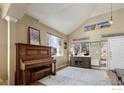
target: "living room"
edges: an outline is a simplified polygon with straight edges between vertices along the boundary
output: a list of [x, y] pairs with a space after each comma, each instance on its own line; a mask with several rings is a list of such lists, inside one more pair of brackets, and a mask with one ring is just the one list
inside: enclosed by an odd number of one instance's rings
[[[62, 3], [19, 3], [21, 4], [15, 3], [1, 3], [1, 18], [0, 22], [1, 30], [1, 47], [1, 57], [3, 58], [0, 63], [1, 63], [1, 71], [0, 76], [4, 83], [1, 84], [8, 85], [55, 85], [118, 85], [124, 85], [123, 74], [124, 65], [123, 62], [124, 58], [123, 53], [124, 48], [123, 47], [124, 44], [123, 39], [124, 33], [123, 28], [124, 28], [123, 24], [124, 20], [123, 16], [124, 16], [124, 3]], [[44, 71], [48, 70], [46, 74], [42, 74], [44, 70], [43, 69], [41, 74], [40, 72], [38, 67], [44, 64], [41, 64], [42, 61], [47, 63], [47, 65], [51, 65]], [[39, 63], [36, 65], [29, 66], [30, 64], [34, 64]], [[34, 66], [38, 66], [36, 69], [34, 71]], [[7, 36], [9, 36], [9, 43], [7, 37]], [[33, 73], [38, 70], [39, 72]], [[27, 80], [28, 77], [31, 80]], [[52, 51], [48, 49], [52, 49]], [[31, 67], [33, 68], [31, 71]], [[29, 73], [26, 72], [29, 71]]]

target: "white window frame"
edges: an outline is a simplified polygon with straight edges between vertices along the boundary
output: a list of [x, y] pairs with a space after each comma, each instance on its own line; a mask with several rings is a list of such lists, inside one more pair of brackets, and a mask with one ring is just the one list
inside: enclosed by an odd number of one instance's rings
[[[50, 35], [54, 37], [59, 38], [61, 41], [61, 45], [59, 46], [61, 53], [59, 54], [56, 53], [56, 55], [51, 55], [54, 57], [63, 56], [63, 39], [62, 38], [50, 33], [47, 33], [47, 45], [51, 47], [54, 47], [50, 45], [49, 42], [49, 35]], [[54, 48], [56, 48], [55, 46]]]

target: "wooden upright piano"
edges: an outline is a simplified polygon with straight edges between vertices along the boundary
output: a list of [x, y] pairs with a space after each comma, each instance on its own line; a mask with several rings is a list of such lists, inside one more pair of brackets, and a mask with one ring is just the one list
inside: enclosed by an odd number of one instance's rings
[[51, 75], [55, 75], [56, 73], [56, 60], [51, 57], [51, 47], [45, 46], [34, 45], [19, 43], [17, 43], [16, 46], [16, 71], [15, 84], [18, 85], [27, 85], [37, 81], [38, 80], [49, 75], [49, 76]]

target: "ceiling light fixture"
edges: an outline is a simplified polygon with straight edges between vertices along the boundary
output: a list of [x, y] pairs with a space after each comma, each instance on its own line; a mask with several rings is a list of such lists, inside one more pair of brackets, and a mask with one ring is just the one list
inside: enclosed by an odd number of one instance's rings
[[110, 13], [111, 17], [110, 15], [110, 20], [101, 22], [94, 24], [84, 26], [84, 30], [87, 31], [94, 30], [107, 27], [110, 27], [113, 23], [112, 9], [112, 2], [110, 8]]
[[112, 24], [113, 24], [113, 20], [112, 13], [112, 2], [111, 4], [111, 17], [109, 23]]

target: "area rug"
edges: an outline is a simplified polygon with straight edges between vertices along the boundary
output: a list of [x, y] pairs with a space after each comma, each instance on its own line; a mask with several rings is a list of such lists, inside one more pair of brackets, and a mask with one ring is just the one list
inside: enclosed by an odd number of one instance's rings
[[57, 72], [56, 76], [46, 77], [38, 81], [46, 85], [111, 85], [111, 82], [106, 72], [107, 71], [98, 70], [88, 69], [73, 67], [68, 67], [66, 68], [61, 70]]

